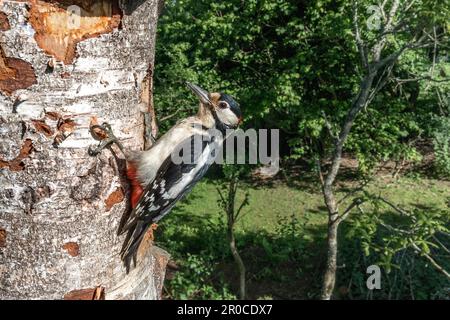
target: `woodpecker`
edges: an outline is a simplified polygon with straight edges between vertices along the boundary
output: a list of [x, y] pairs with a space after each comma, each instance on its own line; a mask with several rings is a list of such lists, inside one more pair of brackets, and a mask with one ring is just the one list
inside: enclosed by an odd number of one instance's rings
[[[137, 250], [147, 231], [152, 232], [157, 222], [170, 212], [177, 202], [185, 196], [204, 175], [217, 155], [217, 150], [222, 146], [226, 132], [236, 129], [242, 120], [242, 115], [239, 105], [232, 96], [219, 92], [209, 92], [194, 84], [188, 83], [186, 84], [199, 99], [199, 109], [197, 115], [189, 117], [180, 121], [159, 139], [155, 143], [151, 148], [145, 151], [127, 156], [127, 176], [129, 180], [131, 189], [130, 197], [131, 211], [126, 220], [121, 222], [118, 233], [127, 233], [120, 255], [129, 273], [131, 260], [136, 265]], [[124, 154], [126, 154], [108, 124], [104, 122], [103, 126], [94, 126], [94, 129], [100, 129], [107, 132], [107, 136], [95, 150], [90, 150], [90, 155], [95, 155], [112, 143], [116, 143]], [[183, 154], [183, 159], [189, 159], [189, 161], [174, 162], [172, 155], [181, 150], [181, 154], [188, 149], [189, 155]], [[222, 135], [211, 134], [217, 129]]]

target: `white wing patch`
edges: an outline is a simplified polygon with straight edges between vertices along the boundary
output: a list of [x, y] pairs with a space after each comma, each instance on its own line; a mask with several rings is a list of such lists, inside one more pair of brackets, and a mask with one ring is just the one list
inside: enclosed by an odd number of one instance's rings
[[[212, 141], [218, 137], [210, 137], [210, 141], [204, 141], [203, 148], [198, 153], [192, 152], [194, 163], [183, 164], [174, 164], [169, 156], [156, 175], [155, 179], [151, 183], [144, 192], [137, 206], [136, 206], [132, 220], [136, 221], [140, 220], [146, 223], [156, 222], [166, 215], [180, 199], [192, 189], [195, 184], [206, 172], [210, 165], [214, 162], [217, 152], [215, 152], [217, 144], [221, 145], [224, 140]], [[188, 142], [194, 139], [203, 136], [197, 135], [187, 139]]]
[[189, 172], [184, 174], [179, 182], [170, 188], [167, 193], [167, 197], [164, 197], [165, 200], [169, 198], [173, 199], [177, 197], [183, 189], [185, 189], [193, 180], [196, 176], [198, 172], [203, 169], [207, 161], [211, 155], [211, 149], [209, 144], [204, 150], [198, 160], [196, 165], [194, 169]]

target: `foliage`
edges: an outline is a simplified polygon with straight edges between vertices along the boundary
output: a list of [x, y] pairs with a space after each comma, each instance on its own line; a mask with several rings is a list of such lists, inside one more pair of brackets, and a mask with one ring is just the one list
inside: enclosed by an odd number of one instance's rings
[[[192, 210], [191, 203], [192, 198], [196, 199], [198, 193], [194, 192], [185, 202], [185, 206], [174, 211], [157, 230], [158, 245], [169, 250], [180, 269], [176, 273], [173, 279], [166, 281], [166, 290], [168, 298], [181, 299], [236, 299], [232, 292], [237, 292], [236, 275], [236, 268], [229, 248], [223, 214], [218, 211], [202, 217], [192, 217], [188, 219], [186, 213]], [[305, 232], [305, 220], [301, 220], [294, 215], [276, 217], [275, 230], [267, 231], [262, 227], [252, 230], [243, 231], [241, 221], [237, 221], [236, 241], [243, 259], [247, 266], [248, 284], [249, 288], [253, 288], [257, 282], [264, 284], [274, 282], [289, 286], [285, 291], [289, 296], [301, 298], [296, 283], [304, 281], [306, 273], [318, 271], [311, 262], [305, 264], [304, 260], [315, 256], [316, 250], [308, 250], [314, 243], [315, 235]], [[272, 291], [270, 285], [264, 285], [265, 298], [272, 297], [278, 293]], [[217, 199], [217, 192], [213, 186], [207, 194], [209, 201]], [[277, 272], [282, 265], [286, 269], [286, 273]], [[251, 293], [250, 297], [259, 298], [262, 296]], [[201, 195], [205, 195], [205, 191], [201, 191]], [[206, 204], [207, 201], [199, 201]]]
[[433, 143], [436, 160], [435, 161], [435, 165], [438, 173], [443, 176], [450, 177], [450, 117], [442, 117], [437, 119], [437, 123], [434, 129], [433, 134]]
[[161, 246], [168, 249], [171, 253], [174, 259], [179, 264], [180, 269], [171, 280], [166, 282], [168, 297], [172, 299], [235, 299], [228, 286], [223, 280], [223, 276], [218, 269], [218, 262], [230, 256], [226, 240], [225, 230], [221, 224], [217, 222], [209, 222], [205, 220], [199, 220], [198, 223], [177, 223], [176, 220], [182, 218], [174, 212], [175, 216], [165, 224], [166, 227], [158, 238]]
[[210, 300], [235, 299], [235, 297], [229, 290], [226, 284], [219, 282], [219, 285], [210, 283], [215, 271], [212, 262], [213, 256], [197, 255], [188, 254], [186, 258], [183, 262], [183, 272], [177, 272], [172, 280], [170, 280], [169, 293], [169, 297], [173, 299], [180, 300], [205, 299]]
[[433, 268], [426, 260], [419, 256], [410, 248], [401, 249], [394, 254], [390, 263], [395, 266], [388, 272], [383, 268], [381, 268], [381, 289], [377, 290], [368, 290], [366, 284], [368, 274], [366, 272], [368, 266], [381, 263], [382, 259], [378, 253], [372, 251], [368, 256], [363, 253], [360, 241], [351, 237], [345, 233], [348, 229], [344, 228], [343, 232], [346, 238], [342, 240], [341, 250], [339, 253], [339, 259], [345, 267], [340, 270], [338, 277], [337, 291], [339, 299], [356, 299], [411, 300], [434, 299], [448, 299], [448, 296], [450, 287], [447, 279]]
[[[250, 298], [270, 297], [274, 298], [309, 299], [318, 297], [325, 255], [325, 244], [326, 216], [321, 205], [322, 197], [319, 191], [306, 191], [296, 185], [289, 187], [284, 184], [262, 187], [249, 185], [244, 179], [243, 186], [250, 193], [250, 202], [236, 226], [237, 244], [247, 267], [248, 293]], [[165, 281], [168, 297], [185, 299], [228, 298], [237, 291], [234, 263], [227, 242], [224, 217], [217, 205], [216, 181], [203, 181], [193, 191], [159, 226], [155, 236], [158, 245], [168, 250], [179, 267], [174, 279]], [[368, 219], [357, 213], [342, 226], [340, 243], [338, 283], [336, 297], [340, 299], [401, 299], [420, 299], [445, 297], [448, 281], [422, 257], [409, 248], [397, 247], [398, 242], [389, 239], [393, 236], [373, 218]], [[422, 218], [433, 217], [442, 222], [449, 218], [448, 207], [446, 207], [448, 184], [435, 180], [401, 178], [394, 184], [382, 180], [366, 187], [370, 193], [388, 195], [393, 203], [427, 213]], [[409, 226], [386, 205], [380, 205], [376, 215], [374, 207], [362, 207], [368, 216], [374, 215], [395, 226]], [[382, 271], [382, 290], [368, 291], [366, 285], [366, 267], [373, 264], [380, 264]], [[382, 251], [374, 249], [386, 247], [393, 253], [389, 274], [382, 263], [387, 263]], [[445, 265], [449, 260], [432, 246], [433, 255], [438, 254], [437, 259]], [[441, 234], [438, 239], [446, 241]], [[349, 291], [345, 296], [341, 291]]]
[[[311, 156], [315, 153], [327, 154], [329, 148], [324, 127], [324, 112], [334, 127], [341, 122], [359, 84], [360, 78], [359, 58], [352, 33], [351, 1], [318, 0], [309, 2], [289, 0], [270, 1], [258, 0], [239, 1], [183, 0], [168, 2], [159, 23], [155, 75], [155, 103], [162, 117], [176, 113], [176, 117], [162, 123], [163, 130], [168, 127], [178, 118], [195, 112], [195, 99], [185, 88], [184, 81], [197, 83], [211, 90], [220, 90], [235, 95], [242, 105], [247, 125], [258, 128], [265, 127], [279, 128], [283, 133], [282, 137], [288, 144], [287, 154], [294, 158]], [[388, 158], [418, 159], [411, 142], [423, 133], [424, 118], [434, 111], [438, 100], [434, 87], [439, 86], [419, 85], [408, 82], [389, 82], [358, 120], [348, 142], [348, 151], [357, 154], [365, 172], [378, 161]], [[429, 70], [432, 58], [428, 49], [413, 52], [407, 52], [393, 71], [394, 78], [401, 79], [424, 76]], [[448, 13], [448, 7], [422, 0], [418, 6], [419, 15], [410, 23], [417, 24], [433, 12], [433, 19], [443, 19]], [[450, 70], [447, 52], [439, 51], [434, 69], [437, 77], [439, 70]], [[363, 26], [369, 17], [365, 14], [372, 1], [360, 1]], [[402, 45], [402, 37], [389, 40], [389, 45], [394, 48]], [[374, 39], [375, 33], [369, 30], [363, 34], [370, 41]], [[441, 12], [429, 11], [433, 5], [439, 5]]]
[[[447, 248], [450, 244], [449, 232], [450, 218], [448, 211], [431, 207], [423, 208], [416, 208], [410, 212], [397, 207], [388, 201], [389, 205], [378, 197], [366, 193], [368, 203], [363, 204], [365, 209], [360, 208], [362, 214], [354, 215], [351, 221], [343, 230], [344, 243], [339, 256], [346, 265], [346, 270], [340, 275], [340, 284], [344, 286], [352, 298], [391, 299], [427, 299], [438, 298], [439, 294], [448, 291], [450, 280], [437, 271], [423, 255], [430, 255], [445, 269], [450, 270]], [[374, 263], [383, 269], [381, 290], [369, 291], [365, 285], [366, 277], [366, 268]]]

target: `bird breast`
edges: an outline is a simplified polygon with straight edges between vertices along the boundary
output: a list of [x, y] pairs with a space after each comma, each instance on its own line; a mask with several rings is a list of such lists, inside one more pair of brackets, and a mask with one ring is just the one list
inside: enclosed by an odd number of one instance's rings
[[[194, 119], [188, 119], [180, 123], [173, 127], [165, 134], [148, 150], [142, 152], [136, 160], [138, 169], [137, 174], [138, 179], [143, 186], [150, 184], [154, 180], [158, 170], [162, 164], [174, 151], [179, 150], [180, 146], [185, 140], [194, 135], [204, 135], [206, 140], [211, 139], [210, 133], [206, 130], [202, 129]], [[222, 142], [216, 139], [216, 144], [220, 144]]]

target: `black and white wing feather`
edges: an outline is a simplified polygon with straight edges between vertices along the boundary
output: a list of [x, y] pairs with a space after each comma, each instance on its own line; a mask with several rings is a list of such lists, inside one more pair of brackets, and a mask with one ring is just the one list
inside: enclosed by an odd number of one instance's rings
[[168, 214], [177, 202], [192, 190], [193, 186], [202, 178], [210, 166], [215, 155], [214, 141], [204, 141], [203, 136], [197, 134], [189, 137], [182, 144], [181, 152], [178, 156], [185, 158], [182, 152], [191, 150], [188, 156], [189, 161], [184, 161], [178, 164], [173, 161], [170, 154], [165, 160], [158, 170], [154, 180], [144, 190], [137, 205], [132, 211], [127, 222], [122, 229], [122, 233], [127, 231], [127, 235], [124, 242], [121, 252], [121, 256], [128, 270], [132, 258], [136, 264], [136, 258], [137, 250], [145, 234], [150, 226], [155, 223]]

